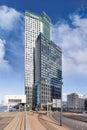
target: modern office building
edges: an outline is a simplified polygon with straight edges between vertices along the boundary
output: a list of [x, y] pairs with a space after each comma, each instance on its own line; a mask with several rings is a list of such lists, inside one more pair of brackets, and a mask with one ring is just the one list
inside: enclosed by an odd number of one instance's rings
[[84, 110], [84, 96], [80, 94], [74, 93], [70, 93], [72, 94], [67, 95], [67, 106], [68, 104], [67, 108], [68, 106], [68, 111], [79, 112], [85, 111]]
[[61, 88], [62, 70], [62, 53], [61, 48], [59, 48], [56, 44], [51, 41], [50, 42], [51, 32], [51, 22], [49, 17], [44, 13], [40, 16], [34, 14], [27, 11], [25, 13], [25, 90], [27, 106], [28, 107], [32, 108], [38, 106], [39, 104], [41, 108], [43, 106], [48, 102], [46, 101], [52, 102], [52, 99], [60, 99], [61, 97]]
[[34, 71], [35, 73], [34, 63], [34, 59], [35, 61], [34, 56], [35, 46], [35, 42], [37, 38], [41, 31], [49, 40], [50, 38], [50, 18], [45, 14], [47, 13], [43, 13], [42, 16], [38, 16], [34, 14], [27, 11], [25, 13], [25, 91], [27, 103], [27, 105], [31, 107], [32, 109], [32, 100], [33, 94], [32, 96], [33, 91], [32, 93], [33, 89], [33, 86], [35, 82], [35, 76]]
[[52, 102], [53, 99], [60, 99], [61, 97], [61, 87], [62, 71], [62, 51], [60, 47], [59, 47], [53, 42], [48, 39], [42, 34], [40, 32], [40, 34], [37, 39], [35, 46], [35, 92], [37, 92], [33, 95], [35, 95], [35, 101], [34, 99], [35, 103], [34, 102], [35, 106], [39, 106], [38, 105], [42, 108], [46, 106], [47, 102]]

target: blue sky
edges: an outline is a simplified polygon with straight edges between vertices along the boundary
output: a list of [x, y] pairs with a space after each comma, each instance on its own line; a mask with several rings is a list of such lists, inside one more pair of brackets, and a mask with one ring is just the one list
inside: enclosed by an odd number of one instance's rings
[[63, 100], [67, 99], [65, 98], [68, 93], [75, 92], [83, 94], [87, 94], [87, 57], [86, 59], [87, 53], [87, 0], [56, 0], [29, 0], [0, 0], [0, 101], [4, 100], [4, 95], [9, 94], [23, 94], [24, 92], [24, 14], [25, 10], [28, 10], [37, 14], [37, 15], [41, 15], [42, 11], [45, 11], [51, 19], [52, 23], [53, 35], [52, 40], [57, 44], [61, 46], [63, 51], [63, 83], [64, 81], [63, 88]]

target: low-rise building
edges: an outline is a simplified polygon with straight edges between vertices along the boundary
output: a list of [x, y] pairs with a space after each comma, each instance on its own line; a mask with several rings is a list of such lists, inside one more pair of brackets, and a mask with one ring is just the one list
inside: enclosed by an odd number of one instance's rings
[[83, 112], [84, 110], [84, 96], [80, 94], [74, 93], [70, 93], [72, 94], [67, 95], [67, 103], [68, 111], [77, 112]]
[[18, 106], [18, 109], [21, 109], [22, 107], [22, 110], [25, 110], [26, 106], [26, 95], [6, 95], [5, 98], [5, 103], [8, 107], [10, 110], [10, 108], [14, 108], [14, 107]]

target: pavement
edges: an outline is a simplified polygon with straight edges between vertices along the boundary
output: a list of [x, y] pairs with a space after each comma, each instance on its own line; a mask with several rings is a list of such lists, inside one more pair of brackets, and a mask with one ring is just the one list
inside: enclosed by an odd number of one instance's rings
[[12, 121], [15, 116], [14, 113], [9, 113], [5, 112], [7, 113], [1, 112], [0, 113], [0, 130], [4, 130], [5, 127]]
[[52, 113], [49, 113], [49, 116], [46, 115], [46, 112], [42, 112], [43, 111], [39, 112], [12, 112], [0, 113], [0, 130], [71, 130], [64, 126], [59, 126], [59, 123], [52, 119], [50, 116]]
[[27, 118], [29, 122], [29, 125], [30, 129], [28, 130], [69, 130], [67, 127], [63, 126], [59, 126], [59, 124], [53, 120], [48, 116], [44, 113], [40, 113], [39, 111], [39, 113], [27, 112]]
[[28, 130], [46, 130], [43, 125], [39, 122], [38, 118], [38, 114], [36, 113], [31, 112], [27, 112], [27, 118], [29, 122], [29, 125], [30, 129]]
[[3, 112], [5, 113], [0, 113], [0, 130], [25, 130], [24, 127], [25, 113], [26, 112], [5, 112], [7, 113]]
[[[79, 114], [73, 113], [64, 113], [62, 114], [67, 116], [63, 116], [63, 125], [67, 126], [69, 129], [70, 130], [87, 130], [87, 122], [80, 121], [76, 119], [72, 119], [72, 117], [75, 118], [73, 117], [78, 117], [79, 116]], [[52, 113], [52, 117], [58, 122], [60, 119], [60, 112], [56, 111]], [[87, 120], [87, 116], [83, 116], [86, 118]], [[83, 117], [79, 117], [80, 119]], [[76, 116], [77, 114], [78, 116]], [[68, 116], [70, 117], [67, 117]]]
[[15, 117], [14, 118], [7, 126], [7, 128], [6, 126], [4, 130], [21, 130], [19, 129], [24, 130], [24, 112], [17, 112], [19, 113], [15, 113]]

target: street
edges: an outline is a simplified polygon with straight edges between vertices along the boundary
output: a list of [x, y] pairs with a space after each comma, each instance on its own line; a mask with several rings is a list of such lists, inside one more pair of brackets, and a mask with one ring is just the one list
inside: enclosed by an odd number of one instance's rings
[[25, 118], [24, 120], [25, 113], [23, 112], [8, 112], [4, 113], [6, 112], [2, 113], [1, 111], [0, 116], [0, 130], [20, 130], [18, 129], [24, 130], [24, 122]]
[[[68, 118], [67, 118], [63, 116], [62, 120], [63, 118], [63, 126], [67, 126], [70, 130], [87, 130], [87, 123], [85, 122], [80, 121]], [[60, 113], [56, 112], [55, 111], [52, 115], [53, 118], [59, 122], [60, 120]]]

